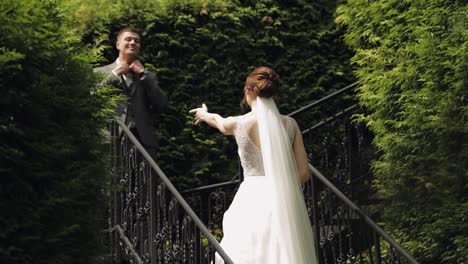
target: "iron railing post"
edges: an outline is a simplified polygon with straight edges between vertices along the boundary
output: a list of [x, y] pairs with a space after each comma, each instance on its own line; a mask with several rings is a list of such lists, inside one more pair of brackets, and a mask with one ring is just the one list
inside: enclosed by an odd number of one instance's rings
[[379, 235], [383, 238], [401, 255], [411, 264], [418, 264], [418, 262], [410, 255], [397, 243], [387, 234], [371, 219], [357, 206], [347, 197], [339, 190], [324, 176], [319, 172], [316, 168], [309, 164], [309, 167], [314, 175], [334, 193], [340, 199], [348, 206], [354, 210], [363, 220], [365, 222]]
[[156, 237], [156, 229], [157, 231], [156, 222], [157, 217], [156, 212], [157, 199], [156, 188], [156, 181], [155, 181], [153, 173], [150, 173], [150, 177], [149, 181], [150, 187], [150, 236], [149, 240], [150, 246], [150, 250], [151, 264], [156, 264], [157, 258], [157, 250], [156, 245], [154, 241]]
[[375, 247], [376, 263], [378, 264], [382, 264], [381, 250], [380, 245], [380, 238], [375, 231], [371, 233], [373, 234], [373, 239], [374, 241]]
[[[120, 216], [121, 212], [120, 196], [120, 192], [117, 188], [119, 182], [118, 174], [119, 176], [120, 168], [117, 167], [120, 163], [118, 159], [120, 159], [120, 148], [115, 140], [118, 136], [118, 126], [112, 122], [110, 132], [110, 145], [112, 149], [111, 152], [112, 171], [111, 176], [111, 188], [110, 197], [112, 206], [110, 214], [111, 221], [110, 228], [121, 225], [121, 220]], [[119, 242], [119, 235], [115, 232], [111, 232], [113, 239], [113, 244], [112, 244], [114, 252], [113, 253], [114, 257], [120, 257], [122, 253], [121, 249]]]
[[311, 184], [310, 188], [312, 193], [312, 202], [311, 200], [312, 206], [312, 213], [314, 229], [314, 235], [316, 255], [317, 255], [318, 261], [319, 264], [324, 264], [322, 256], [320, 253], [320, 228], [318, 212], [318, 195], [319, 191], [317, 186], [318, 182], [313, 175], [312, 175], [310, 179], [310, 184]]

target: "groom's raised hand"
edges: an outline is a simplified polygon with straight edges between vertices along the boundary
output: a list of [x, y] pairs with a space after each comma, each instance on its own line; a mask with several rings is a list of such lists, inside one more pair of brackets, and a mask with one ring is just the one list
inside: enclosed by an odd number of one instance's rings
[[129, 65], [129, 69], [133, 72], [138, 75], [141, 75], [144, 71], [144, 67], [141, 63], [140, 61], [136, 60], [134, 62]]
[[115, 74], [120, 77], [122, 75], [124, 75], [129, 72], [130, 69], [128, 64], [126, 63], [119, 63], [113, 70], [114, 74]]

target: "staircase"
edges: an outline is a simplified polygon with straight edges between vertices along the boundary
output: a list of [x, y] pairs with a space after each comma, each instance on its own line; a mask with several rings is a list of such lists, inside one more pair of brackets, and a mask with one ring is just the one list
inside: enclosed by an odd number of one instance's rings
[[[113, 174], [110, 207], [110, 248], [114, 263], [149, 263], [154, 264], [191, 263], [198, 264], [213, 263], [215, 251], [228, 263], [233, 263], [218, 243], [222, 235], [221, 225], [223, 214], [228, 207], [242, 179], [242, 170], [230, 181], [179, 192], [134, 136], [122, 122], [114, 120], [111, 127], [112, 142], [111, 146]], [[362, 111], [353, 100], [353, 89], [359, 83], [354, 83], [290, 114], [298, 121], [300, 127], [305, 128], [302, 133], [311, 164], [312, 178], [304, 187], [304, 194], [313, 226], [317, 250], [320, 264], [343, 263], [418, 263], [389, 236], [370, 219], [379, 215], [374, 209], [375, 195], [371, 187], [371, 176], [368, 165], [374, 154], [371, 147], [372, 136], [362, 124], [350, 122], [351, 116]], [[333, 105], [332, 113], [323, 109], [323, 105]]]

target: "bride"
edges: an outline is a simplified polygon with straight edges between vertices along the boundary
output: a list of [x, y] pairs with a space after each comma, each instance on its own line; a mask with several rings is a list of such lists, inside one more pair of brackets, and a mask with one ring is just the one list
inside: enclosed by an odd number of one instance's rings
[[[226, 135], [233, 135], [238, 145], [238, 151], [244, 172], [244, 179], [223, 219], [223, 238], [220, 244], [236, 264], [317, 264], [311, 226], [300, 185], [310, 178], [307, 158], [301, 133], [295, 119], [280, 114], [273, 99], [277, 95], [279, 86], [279, 76], [269, 67], [258, 67], [246, 79], [243, 102], [248, 104], [251, 111], [244, 115], [224, 118], [214, 113], [209, 113], [205, 104], [198, 108], [189, 111], [195, 115], [195, 125], [204, 122]], [[216, 254], [215, 264], [225, 262]]]

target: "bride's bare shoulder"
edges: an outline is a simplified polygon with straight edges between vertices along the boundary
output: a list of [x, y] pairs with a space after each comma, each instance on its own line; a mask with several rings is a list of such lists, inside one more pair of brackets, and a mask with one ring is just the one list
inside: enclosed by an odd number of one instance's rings
[[249, 126], [257, 123], [257, 117], [254, 113], [250, 112], [243, 115], [239, 116], [241, 122], [247, 126]]

